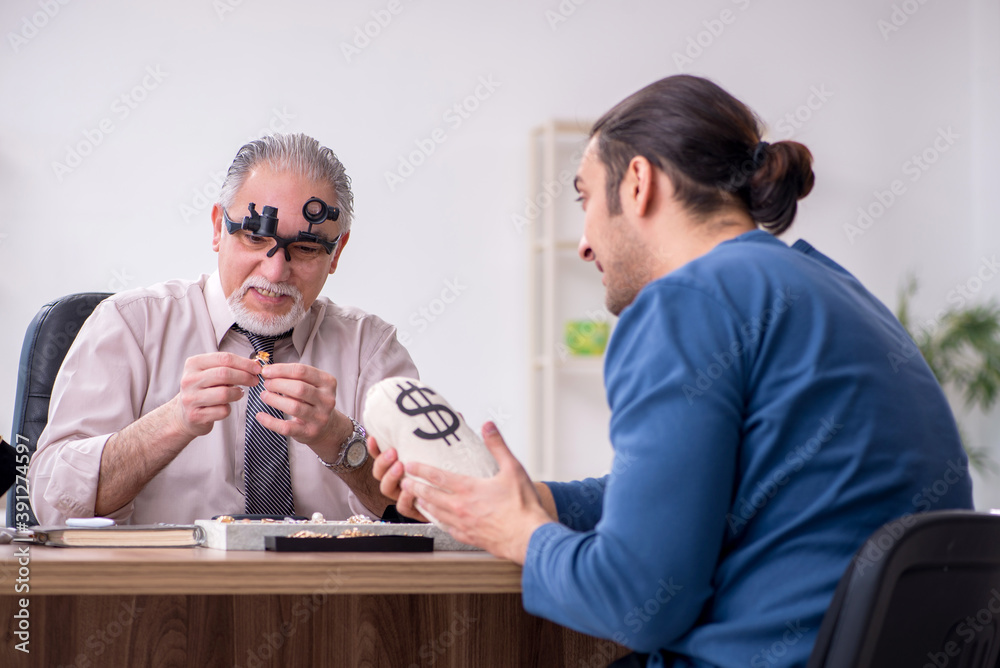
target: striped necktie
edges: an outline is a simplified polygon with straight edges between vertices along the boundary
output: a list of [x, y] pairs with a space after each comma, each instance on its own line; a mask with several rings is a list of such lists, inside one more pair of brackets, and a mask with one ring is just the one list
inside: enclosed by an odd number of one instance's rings
[[[286, 437], [262, 426], [256, 418], [257, 413], [262, 412], [283, 420], [283, 413], [261, 401], [260, 396], [263, 389], [263, 377], [259, 375], [259, 381], [256, 386], [249, 388], [247, 402], [244, 459], [245, 510], [249, 514], [291, 516], [294, 510]], [[278, 336], [259, 336], [234, 325], [233, 329], [247, 337], [256, 352], [265, 352], [273, 358], [275, 342], [290, 335], [291, 331]]]

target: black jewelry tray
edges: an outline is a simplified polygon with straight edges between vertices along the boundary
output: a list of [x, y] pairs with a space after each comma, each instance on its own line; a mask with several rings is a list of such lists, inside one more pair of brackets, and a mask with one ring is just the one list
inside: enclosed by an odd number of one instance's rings
[[287, 536], [264, 536], [265, 549], [270, 551], [289, 552], [433, 552], [433, 537], [423, 536], [393, 535], [376, 535], [339, 538], [312, 537], [308, 538], [294, 538]]

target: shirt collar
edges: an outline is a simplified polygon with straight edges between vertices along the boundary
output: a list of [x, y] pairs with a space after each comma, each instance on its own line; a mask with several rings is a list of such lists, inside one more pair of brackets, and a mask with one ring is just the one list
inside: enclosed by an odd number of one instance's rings
[[732, 243], [759, 243], [785, 245], [785, 242], [779, 239], [767, 231], [760, 229], [754, 229], [721, 243], [727, 244]]
[[235, 320], [226, 300], [218, 270], [209, 276], [204, 289], [205, 297], [216, 337], [216, 343], [220, 344], [222, 340], [230, 330]]

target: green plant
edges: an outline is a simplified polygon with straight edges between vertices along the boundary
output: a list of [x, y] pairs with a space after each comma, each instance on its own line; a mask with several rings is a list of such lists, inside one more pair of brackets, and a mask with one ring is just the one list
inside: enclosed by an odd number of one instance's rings
[[[936, 320], [919, 327], [911, 320], [909, 302], [918, 289], [915, 277], [909, 276], [900, 291], [897, 317], [907, 330], [943, 388], [951, 391], [951, 396], [960, 396], [966, 408], [978, 408], [985, 414], [992, 409], [1000, 396], [1000, 305], [993, 301], [971, 306], [962, 305], [948, 309]], [[998, 473], [997, 463], [989, 456], [987, 447], [971, 444], [960, 425], [960, 434], [971, 464], [981, 472]]]

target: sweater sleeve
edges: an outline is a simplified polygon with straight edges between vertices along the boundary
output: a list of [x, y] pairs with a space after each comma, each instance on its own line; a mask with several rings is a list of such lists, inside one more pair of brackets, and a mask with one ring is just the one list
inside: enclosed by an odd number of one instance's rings
[[546, 482], [555, 502], [559, 523], [578, 531], [588, 531], [594, 528], [601, 517], [603, 506], [603, 496], [607, 480], [606, 476], [599, 479], [589, 478], [582, 481], [564, 482]]
[[526, 610], [583, 632], [611, 639], [646, 653], [666, 648], [694, 625], [707, 601], [713, 596], [713, 575], [724, 537], [726, 512], [731, 500], [742, 425], [745, 376], [749, 354], [736, 314], [713, 297], [687, 285], [659, 282], [646, 288], [622, 315], [608, 351], [606, 382], [612, 414], [611, 437], [616, 456], [605, 486], [600, 519], [591, 530], [577, 531], [555, 522], [539, 528], [532, 536], [522, 577], [523, 599]]

